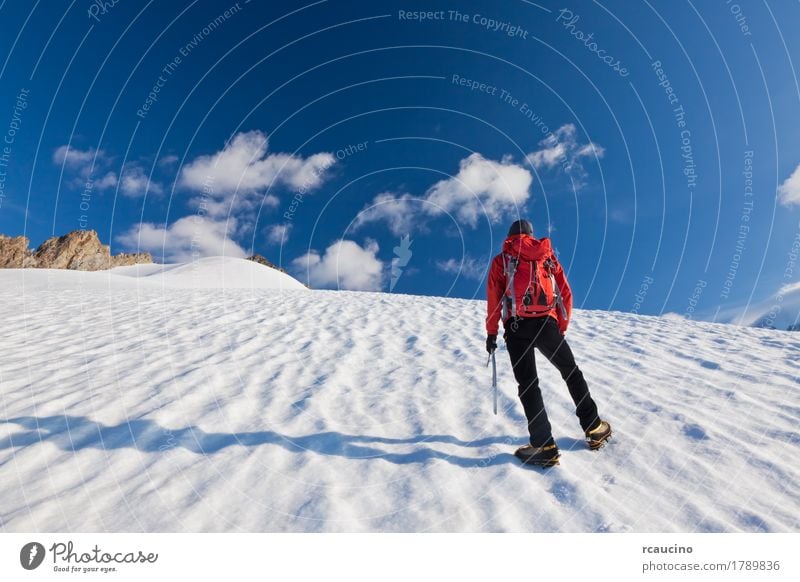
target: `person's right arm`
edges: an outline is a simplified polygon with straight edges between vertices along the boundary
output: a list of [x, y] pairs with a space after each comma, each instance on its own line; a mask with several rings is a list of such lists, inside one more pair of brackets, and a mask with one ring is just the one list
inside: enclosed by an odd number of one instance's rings
[[487, 283], [487, 306], [486, 329], [488, 335], [497, 335], [499, 327], [499, 322], [501, 318], [503, 296], [505, 292], [505, 277], [501, 255], [494, 258], [490, 268]]

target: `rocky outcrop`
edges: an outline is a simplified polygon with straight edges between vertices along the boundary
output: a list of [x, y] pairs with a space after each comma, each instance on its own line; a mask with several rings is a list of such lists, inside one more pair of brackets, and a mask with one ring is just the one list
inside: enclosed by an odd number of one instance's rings
[[100, 242], [97, 232], [93, 230], [77, 230], [60, 237], [53, 237], [45, 241], [34, 251], [29, 250], [27, 237], [7, 237], [0, 234], [0, 268], [42, 268], [93, 271], [142, 263], [153, 263], [150, 253], [122, 253], [112, 257], [108, 244], [104, 245]]
[[138, 264], [149, 264], [153, 262], [151, 254], [147, 252], [143, 252], [141, 253], [121, 253], [111, 256], [111, 268], [125, 266], [130, 266]]
[[[286, 270], [276, 265], [267, 259], [263, 256], [259, 254], [254, 254], [246, 259], [260, 264], [284, 273], [288, 274]], [[310, 285], [304, 284], [306, 288], [311, 289]]]
[[29, 250], [29, 239], [24, 236], [10, 237], [0, 234], [0, 268], [26, 268], [35, 266], [35, 262], [32, 251]]
[[247, 258], [247, 260], [253, 261], [260, 264], [285, 273], [286, 271], [273, 263], [260, 254], [255, 254]]
[[109, 268], [111, 261], [109, 247], [101, 244], [96, 231], [73, 231], [63, 236], [47, 239], [35, 252], [36, 266], [40, 268], [65, 269], [88, 271], [95, 271]]

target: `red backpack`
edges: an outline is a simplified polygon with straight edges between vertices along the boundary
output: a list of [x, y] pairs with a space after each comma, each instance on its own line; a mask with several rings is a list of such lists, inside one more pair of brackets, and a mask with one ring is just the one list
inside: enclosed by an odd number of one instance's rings
[[507, 285], [503, 300], [503, 322], [510, 317], [538, 317], [547, 315], [558, 305], [559, 293], [553, 273], [555, 266], [549, 258], [544, 260], [530, 260], [504, 252], [502, 256]]

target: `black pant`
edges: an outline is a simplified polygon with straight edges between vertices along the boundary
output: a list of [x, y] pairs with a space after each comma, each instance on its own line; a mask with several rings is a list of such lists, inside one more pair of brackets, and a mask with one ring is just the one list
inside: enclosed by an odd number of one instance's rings
[[598, 423], [598, 412], [582, 373], [576, 364], [572, 353], [554, 318], [548, 316], [535, 318], [521, 318], [515, 332], [511, 325], [506, 326], [505, 340], [512, 364], [514, 375], [518, 384], [518, 392], [528, 423], [531, 444], [536, 447], [543, 446], [552, 442], [551, 426], [544, 405], [537, 375], [534, 346], [556, 367], [567, 384], [569, 392], [576, 406], [576, 414], [584, 431]]

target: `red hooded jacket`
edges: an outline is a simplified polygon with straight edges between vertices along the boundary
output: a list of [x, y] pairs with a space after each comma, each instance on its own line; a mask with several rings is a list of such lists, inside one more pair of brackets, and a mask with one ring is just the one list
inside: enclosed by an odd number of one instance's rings
[[571, 290], [563, 270], [554, 253], [549, 238], [536, 239], [526, 234], [508, 236], [503, 245], [503, 252], [494, 257], [489, 273], [487, 285], [487, 306], [486, 329], [487, 333], [493, 335], [497, 334], [502, 311], [502, 301], [507, 288], [507, 282], [504, 267], [503, 253], [528, 261], [543, 261], [550, 258], [555, 266], [553, 273], [560, 295], [566, 316], [564, 317], [557, 306], [541, 315], [553, 317], [558, 323], [560, 331], [565, 334], [571, 316], [572, 302]]

